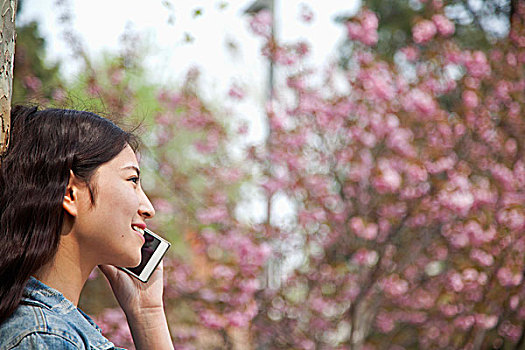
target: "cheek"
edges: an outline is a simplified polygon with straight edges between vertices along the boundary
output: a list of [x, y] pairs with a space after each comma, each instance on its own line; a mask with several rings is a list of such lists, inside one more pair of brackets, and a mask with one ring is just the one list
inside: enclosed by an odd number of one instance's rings
[[109, 215], [114, 215], [118, 211], [122, 212], [126, 214], [132, 214], [138, 210], [139, 202], [138, 197], [134, 189], [129, 186], [114, 186], [111, 191], [106, 192], [100, 199], [104, 201], [105, 207]]
[[114, 204], [121, 207], [131, 214], [135, 214], [138, 210], [139, 206], [139, 198], [136, 192], [133, 188], [127, 188], [122, 191], [115, 197], [118, 202]]

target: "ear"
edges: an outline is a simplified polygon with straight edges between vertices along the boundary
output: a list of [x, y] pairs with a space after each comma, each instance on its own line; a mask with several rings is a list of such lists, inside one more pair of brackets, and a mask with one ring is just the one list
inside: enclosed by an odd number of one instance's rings
[[70, 169], [70, 175], [69, 180], [64, 197], [63, 202], [63, 206], [64, 210], [72, 216], [75, 217], [77, 216], [80, 202], [79, 197], [81, 190], [81, 186], [83, 183], [76, 177], [74, 173]]

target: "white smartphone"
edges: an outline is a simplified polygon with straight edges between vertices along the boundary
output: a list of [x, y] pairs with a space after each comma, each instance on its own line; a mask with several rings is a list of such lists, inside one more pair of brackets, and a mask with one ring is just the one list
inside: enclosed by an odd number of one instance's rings
[[144, 234], [145, 242], [141, 249], [141, 261], [139, 265], [135, 267], [122, 267], [121, 269], [143, 282], [147, 282], [154, 271], [167, 251], [171, 244], [166, 240], [148, 229], [144, 229]]

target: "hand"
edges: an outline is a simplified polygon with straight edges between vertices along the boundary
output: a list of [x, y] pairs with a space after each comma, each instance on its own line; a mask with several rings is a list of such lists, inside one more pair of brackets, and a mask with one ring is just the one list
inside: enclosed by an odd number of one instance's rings
[[148, 310], [163, 309], [163, 302], [162, 298], [163, 292], [163, 268], [162, 261], [155, 270], [147, 283], [142, 282], [114, 266], [108, 265], [99, 265], [100, 270], [104, 273], [110, 284], [114, 294], [119, 304], [126, 314], [133, 315]]
[[163, 266], [161, 262], [152, 275], [147, 283], [142, 282], [123, 271], [111, 265], [100, 265], [99, 267], [108, 280], [120, 306], [125, 312], [135, 345], [137, 350], [148, 349], [165, 350], [172, 350], [173, 346], [163, 307]]

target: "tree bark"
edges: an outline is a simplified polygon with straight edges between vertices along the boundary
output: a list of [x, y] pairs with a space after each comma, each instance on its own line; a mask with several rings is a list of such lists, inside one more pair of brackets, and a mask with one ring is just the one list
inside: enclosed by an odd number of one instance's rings
[[7, 149], [9, 140], [11, 103], [12, 93], [13, 68], [14, 62], [15, 40], [16, 33], [15, 30], [15, 17], [18, 0], [1, 0], [0, 14], [1, 18], [0, 47], [0, 155]]

